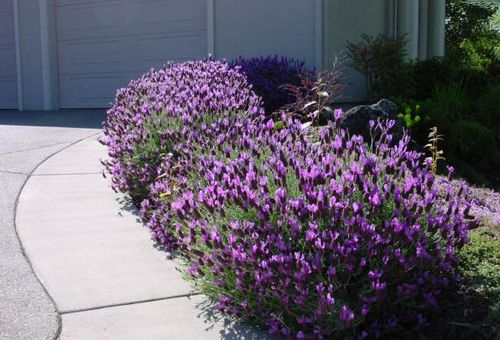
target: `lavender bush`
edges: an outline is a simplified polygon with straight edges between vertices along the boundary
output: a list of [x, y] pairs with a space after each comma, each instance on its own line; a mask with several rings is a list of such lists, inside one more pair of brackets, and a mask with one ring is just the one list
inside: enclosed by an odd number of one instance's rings
[[[244, 76], [226, 64], [212, 61], [170, 65], [159, 71], [153, 71], [119, 92], [104, 129], [104, 142], [109, 148], [110, 160], [105, 162], [116, 190], [138, 191], [142, 217], [151, 229], [155, 240], [169, 250], [176, 250], [186, 261], [193, 284], [214, 300], [221, 311], [256, 321], [267, 326], [272, 333], [299, 338], [377, 337], [426, 324], [426, 309], [437, 307], [439, 294], [455, 280], [456, 253], [467, 241], [467, 234], [474, 222], [469, 213], [471, 203], [465, 186], [456, 187], [438, 182], [418, 153], [408, 149], [409, 137], [405, 136], [395, 145], [389, 130], [395, 122], [372, 122], [373, 143], [367, 146], [360, 136], [349, 136], [334, 123], [321, 129], [319, 142], [311, 141], [298, 121], [285, 117], [279, 130], [264, 116], [257, 97], [251, 92]], [[340, 118], [342, 111], [335, 111], [335, 119]]]
[[[114, 106], [108, 111], [108, 117], [104, 125], [102, 143], [108, 146], [110, 159], [105, 162], [105, 166], [112, 179], [113, 189], [121, 191], [128, 191], [137, 202], [147, 197], [149, 184], [158, 176], [176, 171], [185, 172], [190, 168], [184, 157], [187, 145], [201, 133], [213, 124], [244, 111], [251, 116], [259, 116], [262, 112], [259, 98], [249, 88], [246, 78], [238, 72], [238, 67], [231, 68], [228, 64], [216, 61], [208, 60], [166, 65], [163, 69], [150, 71], [139, 79], [131, 82], [128, 87], [118, 90]], [[178, 165], [175, 169], [171, 167], [174, 162]]]
[[465, 197], [465, 187], [452, 192], [451, 186], [441, 191], [427, 165], [421, 168], [419, 154], [408, 150], [409, 137], [405, 137], [397, 146], [389, 147], [391, 136], [387, 131], [392, 123], [374, 125], [373, 132], [379, 134], [378, 142], [369, 149], [357, 135], [350, 139], [334, 126], [322, 129], [321, 144], [315, 145], [307, 140], [298, 125], [288, 120], [288, 127], [277, 133], [271, 128], [261, 128], [246, 152], [235, 142], [223, 147], [237, 148], [233, 158], [213, 155], [202, 156], [200, 172], [203, 178], [170, 205], [176, 216], [173, 223], [181, 240], [181, 249], [191, 263], [189, 271], [198, 287], [218, 301], [219, 310], [252, 318], [265, 323], [273, 333], [300, 338], [320, 338], [344, 336], [379, 337], [385, 332], [397, 331], [409, 324], [421, 325], [426, 323], [424, 313], [428, 307], [437, 307], [437, 296], [453, 279], [453, 269], [456, 264], [455, 251], [467, 242], [469, 201]]
[[269, 117], [284, 105], [293, 103], [296, 99], [294, 95], [283, 87], [287, 85], [300, 85], [302, 78], [314, 81], [314, 70], [305, 68], [305, 62], [290, 58], [274, 56], [268, 56], [264, 57], [244, 58], [241, 57], [232, 62], [232, 65], [240, 66], [242, 71], [246, 76], [256, 94], [262, 98], [265, 111]]

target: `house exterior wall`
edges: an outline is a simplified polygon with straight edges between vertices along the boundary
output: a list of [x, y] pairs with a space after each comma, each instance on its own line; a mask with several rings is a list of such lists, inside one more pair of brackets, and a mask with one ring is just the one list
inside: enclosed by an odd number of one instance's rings
[[445, 0], [429, 0], [428, 31], [428, 50], [427, 57], [442, 56], [445, 52]]
[[250, 57], [261, 55], [267, 55], [278, 54], [305, 60], [309, 66], [315, 66], [315, 13], [314, 0], [286, 0], [286, 7], [283, 0], [250, 1], [246, 0], [217, 0], [215, 4], [215, 57], [233, 59], [239, 56]]
[[[405, 33], [410, 40], [410, 56], [422, 58], [444, 54], [444, 0], [253, 0], [205, 0], [207, 4], [206, 53], [212, 53], [217, 58], [233, 58], [241, 55], [246, 57], [271, 54], [284, 55], [305, 60], [309, 66], [330, 66], [334, 55], [345, 49], [347, 41], [359, 41], [362, 33], [374, 34], [385, 33], [390, 35]], [[58, 49], [56, 35], [56, 17], [54, 0], [13, 0], [15, 10], [17, 59], [17, 76], [19, 92], [19, 110], [59, 109]], [[363, 101], [365, 93], [364, 78], [346, 67], [346, 77], [351, 85], [344, 100], [348, 102]]]
[[388, 2], [385, 0], [355, 0], [343, 1], [326, 1], [325, 6], [325, 19], [324, 54], [324, 59], [325, 67], [330, 67], [336, 55], [343, 61], [343, 66], [345, 77], [345, 81], [350, 84], [347, 89], [344, 98], [340, 101], [349, 102], [363, 101], [366, 91], [364, 78], [362, 75], [348, 67], [348, 62], [345, 51], [347, 45], [347, 41], [356, 42], [360, 40], [363, 33], [374, 35], [386, 33], [388, 16], [387, 11], [387, 6]]
[[[408, 60], [419, 59], [426, 59], [431, 57], [444, 55], [445, 29], [445, 0], [351, 0], [347, 1], [337, 0], [325, 0], [324, 9], [325, 16], [324, 35], [324, 54], [325, 68], [330, 65], [335, 55], [345, 55], [346, 41], [357, 42], [361, 40], [361, 34], [366, 33], [371, 35], [384, 34], [391, 36], [405, 36], [407, 40], [407, 56]], [[346, 96], [340, 101], [349, 102], [356, 102], [363, 101], [366, 96], [366, 84], [362, 75], [348, 67], [344, 64], [345, 77], [350, 86], [346, 89]]]

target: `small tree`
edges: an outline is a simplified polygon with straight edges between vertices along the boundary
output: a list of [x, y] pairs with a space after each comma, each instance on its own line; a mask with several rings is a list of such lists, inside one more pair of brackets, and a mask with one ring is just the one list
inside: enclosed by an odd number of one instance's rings
[[347, 51], [351, 61], [351, 67], [361, 73], [366, 77], [366, 86], [368, 94], [370, 100], [376, 100], [382, 98], [393, 98], [403, 96], [410, 97], [410, 93], [404, 93], [412, 91], [411, 80], [411, 66], [405, 61], [407, 54], [406, 49], [407, 41], [404, 36], [393, 38], [388, 37], [382, 34], [375, 36], [363, 34], [361, 42], [356, 43], [348, 42]]
[[464, 62], [471, 68], [481, 71], [485, 70], [498, 60], [500, 52], [500, 34], [491, 24], [493, 18], [498, 9], [498, 5], [490, 2], [467, 0], [448, 0], [446, 3], [446, 54], [453, 59], [459, 61]]

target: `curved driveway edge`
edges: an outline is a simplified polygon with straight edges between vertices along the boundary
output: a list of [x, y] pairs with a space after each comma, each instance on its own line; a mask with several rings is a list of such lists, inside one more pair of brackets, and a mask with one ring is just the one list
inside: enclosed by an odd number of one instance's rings
[[138, 219], [135, 208], [128, 205], [123, 196], [112, 192], [107, 180], [102, 177], [99, 159], [105, 157], [105, 149], [93, 138], [85, 140], [66, 149], [52, 157], [38, 167], [27, 182], [20, 196], [16, 220], [19, 237], [38, 277], [54, 300], [62, 317], [61, 339], [230, 339], [263, 339], [265, 335], [247, 328], [234, 325], [226, 326], [227, 320], [211, 323], [202, 317], [203, 311], [196, 306], [203, 302], [203, 298], [194, 294], [177, 269], [177, 264], [167, 259], [164, 253], [154, 249], [148, 231]]
[[54, 304], [34, 274], [16, 234], [15, 223], [15, 213], [17, 198], [30, 174], [39, 164], [52, 155], [75, 142], [99, 132], [100, 123], [105, 116], [105, 111], [78, 111], [55, 112], [26, 112], [0, 111], [0, 340], [23, 339], [53, 339], [58, 336], [59, 324], [59, 316]]

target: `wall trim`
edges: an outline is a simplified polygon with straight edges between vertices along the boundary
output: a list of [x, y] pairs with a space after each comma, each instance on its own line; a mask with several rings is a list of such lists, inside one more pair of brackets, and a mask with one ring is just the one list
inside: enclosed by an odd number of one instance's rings
[[386, 15], [385, 19], [386, 25], [386, 33], [388, 37], [395, 39], [397, 36], [397, 1], [395, 0], [386, 0], [385, 4], [386, 6]]
[[40, 55], [42, 79], [42, 87], [43, 109], [50, 110], [59, 109], [59, 95], [58, 70], [57, 50], [56, 27], [56, 22], [55, 4], [54, 0], [39, 0], [40, 35]]
[[408, 51], [407, 60], [418, 58], [419, 36], [419, 16], [420, 2], [416, 0], [400, 0], [398, 7], [398, 35], [406, 35], [407, 43], [407, 53]]
[[42, 82], [43, 104], [44, 110], [49, 110], [53, 107], [51, 91], [52, 92], [51, 76], [50, 57], [49, 29], [48, 15], [48, 7], [49, 5], [48, 0], [39, 0], [40, 31], [40, 50], [41, 60]]
[[427, 49], [428, 57], [440, 56], [444, 56], [445, 52], [445, 0], [433, 0], [429, 2], [428, 21], [428, 28]]
[[315, 0], [315, 66], [317, 70], [323, 69], [323, 52], [324, 54], [323, 44], [323, 0]]
[[24, 102], [23, 97], [23, 87], [22, 72], [21, 51], [20, 34], [19, 11], [18, 0], [13, 0], [13, 10], [14, 22], [15, 40], [16, 62], [16, 68], [17, 102], [18, 110], [22, 112], [24, 107], [23, 102]]
[[213, 56], [211, 57], [215, 58], [215, 0], [207, 0], [207, 49], [208, 55]]
[[428, 51], [427, 52], [428, 38], [428, 29], [429, 23], [428, 25], [429, 2], [428, 0], [420, 0], [419, 17], [419, 34], [418, 39], [419, 43], [418, 52], [418, 57], [421, 61], [427, 59]]

